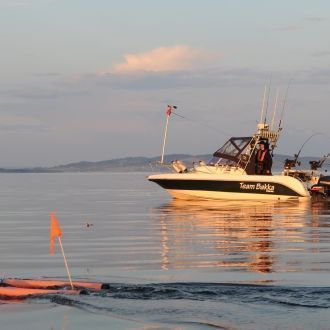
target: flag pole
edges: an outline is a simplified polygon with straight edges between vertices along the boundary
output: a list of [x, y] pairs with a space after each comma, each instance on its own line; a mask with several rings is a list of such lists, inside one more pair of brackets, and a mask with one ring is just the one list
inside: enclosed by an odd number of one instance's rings
[[60, 236], [57, 236], [61, 250], [63, 257], [65, 265], [69, 280], [71, 287], [72, 290], [74, 290], [73, 284], [72, 282], [71, 275], [69, 270], [67, 261], [66, 257], [64, 253], [64, 250], [62, 245], [61, 238]]
[[162, 151], [161, 160], [161, 164], [163, 164], [164, 158], [165, 147], [167, 136], [168, 125], [169, 123], [170, 114], [167, 114], [166, 124], [165, 128], [164, 137]]

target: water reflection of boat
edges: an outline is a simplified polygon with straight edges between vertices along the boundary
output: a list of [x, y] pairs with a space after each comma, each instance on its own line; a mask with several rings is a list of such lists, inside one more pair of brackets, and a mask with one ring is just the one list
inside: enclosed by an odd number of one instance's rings
[[[176, 198], [183, 199], [259, 199], [283, 200], [292, 199], [306, 199], [311, 197], [308, 190], [310, 183], [306, 180], [304, 183], [299, 177], [295, 177], [291, 172], [285, 170], [282, 174], [276, 175], [260, 175], [259, 171], [256, 172], [256, 158], [257, 152], [256, 148], [259, 143], [263, 143], [270, 146], [272, 151], [276, 146], [281, 129], [280, 126], [277, 131], [273, 130], [265, 121], [258, 124], [256, 133], [249, 137], [232, 137], [218, 150], [213, 154], [213, 158], [208, 163], [202, 162], [189, 169], [179, 160], [172, 161], [172, 166], [174, 173], [166, 173], [149, 175], [148, 180], [156, 183], [166, 190], [169, 194]], [[316, 183], [317, 179], [312, 176], [308, 180]], [[262, 157], [258, 156], [259, 162], [264, 160], [265, 152]]]
[[240, 203], [229, 201], [185, 201], [176, 199], [152, 211], [159, 215], [161, 234], [162, 254], [161, 259], [163, 269], [222, 268], [230, 270], [247, 270], [251, 272], [258, 272], [267, 273], [275, 271], [276, 267], [280, 267], [279, 253], [289, 249], [290, 244], [302, 240], [302, 230], [306, 220], [305, 213], [310, 209], [309, 203], [275, 202], [253, 202], [245, 201]]

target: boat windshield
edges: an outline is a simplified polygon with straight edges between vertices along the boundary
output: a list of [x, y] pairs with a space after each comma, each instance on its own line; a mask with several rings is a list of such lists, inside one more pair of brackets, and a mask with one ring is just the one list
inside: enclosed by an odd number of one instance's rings
[[250, 143], [253, 137], [232, 137], [219, 149], [213, 154], [213, 158], [210, 160], [209, 165], [237, 165], [242, 159], [245, 164], [249, 157], [250, 153]]

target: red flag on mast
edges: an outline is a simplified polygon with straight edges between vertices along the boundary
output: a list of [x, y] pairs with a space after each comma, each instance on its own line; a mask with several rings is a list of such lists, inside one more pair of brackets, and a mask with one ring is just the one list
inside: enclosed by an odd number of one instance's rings
[[172, 112], [172, 106], [168, 105], [166, 113], [167, 116], [170, 116]]
[[55, 245], [54, 247], [55, 239], [56, 237], [60, 237], [62, 236], [62, 232], [59, 225], [55, 212], [51, 212], [50, 215], [50, 243], [49, 252], [50, 254], [54, 254], [55, 250]]

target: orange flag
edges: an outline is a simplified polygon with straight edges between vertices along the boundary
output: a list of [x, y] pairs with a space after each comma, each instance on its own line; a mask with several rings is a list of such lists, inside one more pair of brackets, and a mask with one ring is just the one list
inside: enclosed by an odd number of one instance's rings
[[50, 245], [49, 252], [50, 254], [54, 254], [55, 250], [54, 243], [55, 243], [55, 239], [56, 237], [60, 237], [62, 236], [62, 232], [59, 225], [55, 212], [51, 212], [50, 215]]

